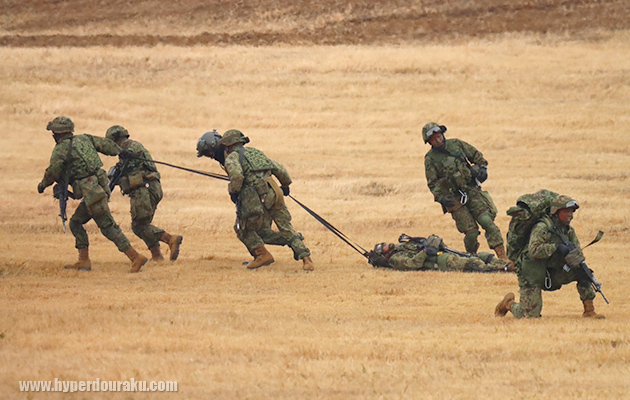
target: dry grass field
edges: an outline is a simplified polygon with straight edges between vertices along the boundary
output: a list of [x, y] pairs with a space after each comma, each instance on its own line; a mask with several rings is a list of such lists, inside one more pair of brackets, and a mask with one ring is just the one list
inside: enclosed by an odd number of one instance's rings
[[[162, 1], [127, 2], [108, 0], [87, 8], [76, 1], [3, 1], [0, 5], [0, 116], [5, 127], [0, 137], [0, 398], [7, 399], [177, 398], [199, 399], [630, 399], [630, 312], [628, 291], [630, 252], [630, 36], [627, 5], [621, 1], [519, 1], [387, 2], [333, 1], [303, 4], [284, 1], [171, 3]], [[269, 247], [277, 262], [254, 272], [240, 264], [250, 257], [232, 230], [235, 215], [224, 182], [161, 166], [164, 194], [154, 224], [185, 237], [177, 262], [148, 263], [139, 274], [128, 274], [129, 261], [89, 222], [93, 271], [67, 272], [62, 266], [77, 259], [72, 234], [63, 232], [50, 187], [42, 196], [36, 190], [55, 144], [45, 124], [59, 114], [73, 118], [77, 132], [103, 135], [109, 126], [121, 123], [161, 161], [222, 174], [214, 160], [196, 158], [196, 140], [207, 130], [241, 129], [255, 146], [287, 167], [293, 178], [292, 194], [363, 247], [394, 240], [403, 232], [414, 235], [440, 234], [451, 248], [463, 249], [462, 238], [427, 190], [422, 158], [428, 149], [419, 132], [427, 121], [448, 125], [447, 136], [460, 138], [478, 147], [490, 162], [486, 185], [500, 211], [497, 221], [505, 234], [509, 222], [505, 212], [521, 194], [545, 188], [571, 195], [582, 205], [573, 223], [584, 244], [603, 229], [604, 239], [584, 252], [611, 303], [595, 300], [596, 309], [608, 317], [601, 322], [581, 318], [582, 306], [573, 285], [544, 295], [543, 318], [536, 320], [496, 319], [493, 308], [506, 292], [519, 290], [515, 274], [407, 273], [376, 269], [288, 198], [296, 229], [304, 233], [317, 270], [305, 274], [287, 248]], [[69, 380], [117, 380], [178, 381], [179, 393], [20, 393], [19, 380]], [[136, 248], [149, 255], [142, 242], [131, 233], [128, 198], [116, 191], [109, 202], [115, 218]], [[432, 17], [439, 22], [445, 36], [430, 31]], [[118, 160], [103, 155], [106, 170]], [[69, 201], [69, 216], [79, 202]]]

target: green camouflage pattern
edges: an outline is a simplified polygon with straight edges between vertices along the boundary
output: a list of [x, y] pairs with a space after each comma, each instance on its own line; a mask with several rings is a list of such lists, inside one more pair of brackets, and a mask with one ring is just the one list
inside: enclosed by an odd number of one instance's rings
[[393, 269], [405, 271], [414, 270], [431, 270], [448, 271], [471, 272], [496, 272], [505, 270], [506, 264], [497, 258], [493, 258], [488, 265], [478, 256], [464, 257], [450, 253], [442, 252], [435, 256], [428, 256], [425, 251], [419, 251], [417, 243], [411, 242], [403, 242], [395, 245], [392, 253], [389, 258], [389, 264]]
[[[158, 206], [163, 197], [163, 193], [160, 181], [160, 175], [156, 167], [155, 163], [149, 161], [134, 159], [128, 159], [123, 170], [123, 180], [127, 178], [127, 182], [136, 179], [143, 183], [135, 188], [130, 188], [127, 193], [130, 199], [130, 207], [132, 231], [137, 236], [143, 240], [149, 249], [155, 246], [159, 245], [160, 238], [166, 231], [152, 224], [153, 219]], [[136, 156], [149, 160], [154, 160], [149, 152], [140, 142], [129, 139], [120, 142], [121, 147], [130, 151]]]
[[[486, 167], [488, 163], [481, 152], [471, 145], [458, 139], [445, 139], [445, 149], [432, 149], [425, 155], [425, 169], [427, 184], [434, 197], [435, 202], [439, 202], [441, 198], [449, 198], [455, 202], [454, 207], [442, 207], [444, 213], [449, 212], [455, 221], [458, 231], [464, 235], [464, 245], [467, 253], [476, 253], [479, 247], [478, 238], [480, 234], [479, 225], [484, 229], [486, 239], [490, 248], [494, 249], [504, 243], [500, 228], [493, 222], [498, 212], [488, 192], [480, 189], [474, 180], [465, 160], [465, 158], [475, 165]], [[468, 197], [466, 204], [461, 204], [462, 196], [460, 191], [466, 193]]]
[[556, 229], [578, 248], [580, 248], [580, 243], [573, 228], [562, 224], [554, 217], [545, 216], [535, 225], [531, 232], [529, 243], [526, 250], [522, 252], [516, 267], [521, 296], [521, 304], [512, 306], [512, 312], [517, 318], [526, 317], [539, 317], [542, 309], [542, 299], [541, 290], [554, 291], [571, 282], [578, 282], [576, 287], [581, 301], [594, 299], [596, 294], [589, 279], [581, 268], [570, 268], [568, 272], [563, 269], [565, 262], [563, 257], [556, 252], [556, 243], [562, 243], [561, 236], [555, 231]]
[[[46, 187], [67, 177], [68, 181], [72, 185], [75, 198], [82, 198], [81, 202], [70, 219], [69, 223], [70, 229], [75, 237], [75, 248], [80, 249], [87, 248], [89, 244], [88, 236], [83, 225], [93, 218], [105, 237], [114, 242], [118, 249], [122, 252], [126, 251], [130, 246], [129, 241], [115, 222], [108, 207], [108, 202], [110, 194], [107, 175], [101, 167], [103, 165], [97, 152], [109, 155], [117, 155], [122, 150], [114, 142], [108, 139], [85, 134], [76, 136], [69, 136], [59, 141], [53, 150], [49, 165], [44, 174], [41, 184]], [[68, 156], [68, 150], [71, 143], [72, 138], [72, 149], [70, 153], [70, 159], [66, 160]]]
[[[232, 193], [239, 193], [239, 199], [237, 203], [237, 218], [234, 228], [238, 237], [253, 255], [253, 249], [268, 244], [288, 246], [293, 250], [294, 259], [298, 260], [310, 255], [310, 251], [304, 243], [302, 235], [296, 232], [291, 222], [291, 216], [285, 204], [284, 199], [272, 177], [275, 176], [282, 185], [287, 186], [292, 182], [288, 173], [284, 167], [265, 156], [263, 152], [254, 148], [237, 145], [225, 159], [225, 169], [230, 179], [228, 190]], [[243, 160], [242, 166], [239, 154], [242, 148]], [[272, 222], [276, 225], [278, 231], [272, 230]]]

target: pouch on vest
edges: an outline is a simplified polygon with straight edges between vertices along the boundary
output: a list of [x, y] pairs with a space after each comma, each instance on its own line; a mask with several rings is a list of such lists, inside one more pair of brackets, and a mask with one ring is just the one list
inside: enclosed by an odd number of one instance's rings
[[121, 177], [120, 186], [123, 194], [127, 194], [144, 184], [144, 177], [142, 173], [135, 173], [130, 175]]

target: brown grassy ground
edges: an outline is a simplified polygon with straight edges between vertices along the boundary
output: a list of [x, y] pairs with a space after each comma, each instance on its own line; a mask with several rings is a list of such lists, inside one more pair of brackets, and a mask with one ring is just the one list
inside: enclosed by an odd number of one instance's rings
[[[280, 46], [102, 46], [92, 40], [117, 25], [135, 45], [134, 35], [153, 35], [156, 27], [174, 37], [199, 35], [203, 25], [217, 26], [215, 33], [237, 38], [239, 32], [282, 31], [281, 26], [304, 26], [303, 17], [315, 26], [341, 10], [368, 15], [389, 10], [378, 2], [336, 2], [322, 11], [289, 11], [291, 3], [244, 3], [230, 14], [230, 4], [211, 14], [202, 8], [172, 16], [177, 11], [157, 2], [118, 2], [115, 7], [77, 11], [72, 2], [3, 2], [0, 113], [7, 129], [0, 136], [0, 244], [4, 250], [0, 265], [0, 392], [3, 398], [65, 398], [69, 396], [19, 393], [19, 380], [178, 380], [178, 398], [199, 399], [498, 398], [629, 398], [630, 346], [627, 283], [630, 191], [629, 156], [630, 34], [614, 24], [626, 10], [622, 2], [522, 2], [494, 5], [489, 2], [449, 2], [448, 16], [460, 9], [485, 9], [488, 21], [519, 3], [524, 8], [600, 13], [583, 26], [568, 18], [564, 27], [477, 38], [458, 33], [456, 41], [425, 40], [386, 29], [368, 46], [356, 46], [352, 29], [339, 46], [303, 45], [299, 43], [337, 43], [332, 35], [326, 40], [291, 39]], [[518, 289], [514, 274], [400, 273], [375, 269], [289, 200], [295, 226], [306, 236], [317, 270], [305, 275], [286, 248], [271, 248], [277, 260], [273, 266], [252, 273], [239, 264], [248, 255], [232, 232], [234, 213], [224, 182], [161, 167], [165, 195], [155, 223], [186, 238], [178, 262], [146, 266], [139, 275], [127, 275], [128, 261], [89, 223], [93, 272], [75, 274], [60, 267], [76, 258], [72, 235], [63, 233], [51, 193], [35, 193], [54, 143], [45, 128], [46, 122], [60, 113], [73, 117], [78, 131], [102, 135], [112, 124], [122, 124], [160, 160], [221, 173], [212, 160], [195, 158], [195, 143], [205, 130], [241, 128], [258, 148], [287, 166], [293, 177], [292, 193], [364, 247], [407, 234], [440, 234], [453, 248], [461, 248], [461, 237], [431, 198], [424, 179], [423, 156], [427, 149], [418, 135], [422, 125], [432, 119], [449, 126], [448, 136], [461, 138], [481, 148], [490, 163], [487, 187], [501, 211], [497, 221], [505, 231], [508, 221], [505, 211], [520, 194], [546, 188], [573, 195], [581, 204], [573, 224], [585, 243], [600, 229], [607, 232], [602, 242], [585, 251], [612, 304], [606, 306], [598, 296], [595, 306], [608, 317], [603, 321], [584, 321], [574, 287], [546, 294], [542, 320], [494, 319], [493, 307], [506, 292]], [[131, 232], [127, 198], [115, 193], [110, 204], [116, 218], [136, 248], [147, 251]], [[29, 46], [24, 37], [42, 45], [52, 36], [87, 37], [90, 47], [60, 47], [56, 38], [47, 47]], [[149, 398], [148, 394], [82, 393], [75, 398]], [[50, 7], [64, 7], [68, 25], [47, 25]], [[409, 9], [439, 9], [441, 3], [408, 5]], [[116, 160], [103, 156], [107, 168]], [[253, 44], [245, 39], [225, 43]]]

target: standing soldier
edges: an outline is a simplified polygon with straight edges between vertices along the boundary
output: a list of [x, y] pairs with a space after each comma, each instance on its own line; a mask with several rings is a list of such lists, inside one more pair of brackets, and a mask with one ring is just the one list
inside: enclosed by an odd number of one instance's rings
[[[237, 218], [235, 229], [237, 235], [255, 258], [246, 268], [254, 269], [273, 263], [274, 259], [265, 247], [265, 243], [287, 245], [292, 248], [295, 260], [302, 260], [304, 270], [309, 271], [315, 269], [308, 249], [304, 244], [302, 235], [295, 231], [291, 223], [291, 216], [284, 202], [283, 196], [289, 196], [289, 186], [292, 181], [286, 169], [281, 165], [270, 159], [258, 149], [243, 146], [250, 141], [240, 130], [227, 130], [218, 143], [224, 147], [227, 155], [225, 159], [225, 169], [230, 179], [228, 190], [232, 200], [237, 206]], [[273, 231], [268, 216], [274, 221], [279, 231]], [[281, 187], [278, 186], [272, 175], [280, 181]]]
[[119, 125], [115, 125], [106, 130], [106, 138], [110, 139], [123, 149], [120, 155], [121, 161], [119, 165], [121, 173], [120, 185], [123, 195], [129, 195], [132, 226], [133, 232], [145, 242], [152, 255], [152, 260], [157, 262], [165, 260], [160, 251], [160, 241], [165, 243], [169, 246], [170, 260], [175, 261], [178, 257], [183, 237], [179, 235], [172, 235], [151, 224], [157, 207], [163, 196], [160, 180], [160, 175], [154, 163], [146, 160], [152, 160], [151, 155], [140, 142], [129, 139], [129, 133], [125, 128]]
[[479, 247], [478, 236], [480, 235], [479, 224], [483, 227], [489, 247], [494, 250], [498, 257], [506, 262], [511, 263], [507, 257], [501, 232], [494, 220], [497, 214], [497, 210], [488, 192], [482, 190], [480, 184], [487, 179], [487, 167], [488, 163], [481, 152], [471, 145], [459, 139], [445, 139], [444, 134], [448, 128], [431, 121], [422, 128], [423, 141], [430, 144], [431, 148], [425, 156], [425, 168], [427, 183], [435, 201], [440, 203], [444, 213], [449, 212], [455, 221], [458, 231], [464, 234], [464, 243], [466, 252], [473, 254], [477, 252]]
[[551, 291], [560, 289], [563, 285], [577, 281], [577, 290], [584, 307], [583, 317], [600, 319], [605, 317], [595, 312], [593, 301], [596, 294], [589, 278], [581, 265], [584, 259], [578, 238], [574, 230], [570, 225], [574, 213], [579, 207], [576, 201], [565, 195], [561, 195], [551, 204], [549, 215], [543, 216], [537, 224], [532, 228], [529, 239], [529, 244], [520, 257], [517, 267], [517, 273], [520, 290], [520, 303], [516, 303], [514, 294], [509, 292], [495, 308], [495, 316], [504, 317], [509, 311], [517, 318], [536, 318], [541, 316], [542, 304], [542, 289]]
[[56, 144], [51, 156], [50, 165], [46, 170], [43, 179], [38, 185], [38, 192], [43, 193], [46, 188], [56, 182], [60, 185], [72, 185], [74, 197], [82, 200], [70, 220], [69, 225], [72, 233], [75, 237], [79, 256], [78, 262], [64, 267], [73, 270], [91, 271], [91, 261], [89, 257], [89, 242], [87, 233], [83, 225], [93, 218], [103, 235], [116, 244], [117, 248], [131, 260], [132, 264], [130, 272], [138, 272], [148, 259], [135, 250], [114, 220], [109, 210], [108, 203], [111, 192], [108, 183], [107, 175], [102, 168], [103, 164], [97, 152], [111, 156], [118, 155], [121, 150], [115, 143], [108, 139], [86, 134], [73, 136], [74, 124], [68, 117], [58, 116], [48, 123], [46, 129], [52, 131]]

